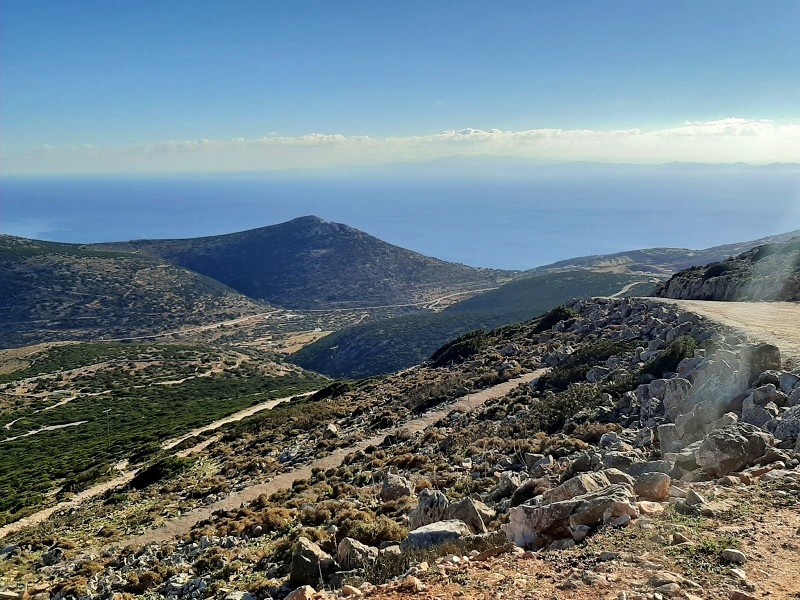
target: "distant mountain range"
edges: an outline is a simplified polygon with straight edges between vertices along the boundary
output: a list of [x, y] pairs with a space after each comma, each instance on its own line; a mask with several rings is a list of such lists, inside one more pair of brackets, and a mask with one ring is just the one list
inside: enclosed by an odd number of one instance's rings
[[586, 269], [596, 271], [635, 273], [658, 275], [669, 275], [680, 270], [726, 259], [763, 244], [780, 244], [800, 235], [800, 229], [751, 241], [729, 244], [698, 250], [679, 248], [655, 248], [634, 250], [604, 255], [586, 256], [569, 259], [538, 267], [526, 272], [530, 274], [561, 270]]

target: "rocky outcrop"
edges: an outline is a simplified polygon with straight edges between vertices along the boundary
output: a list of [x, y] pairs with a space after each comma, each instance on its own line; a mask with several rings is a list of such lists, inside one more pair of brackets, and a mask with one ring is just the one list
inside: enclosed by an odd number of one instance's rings
[[630, 487], [624, 484], [614, 484], [594, 492], [539, 505], [522, 505], [509, 511], [509, 522], [504, 529], [509, 540], [520, 546], [533, 546], [540, 547], [562, 539], [572, 539], [572, 530], [581, 526], [592, 527], [626, 515], [632, 518], [639, 516], [635, 495]]
[[432, 547], [448, 541], [452, 541], [471, 534], [469, 527], [464, 522], [457, 520], [446, 520], [429, 524], [410, 531], [407, 538], [401, 544], [401, 549], [423, 549]]
[[449, 503], [445, 495], [440, 491], [424, 489], [420, 492], [418, 504], [412, 511], [409, 516], [409, 528], [414, 529], [443, 520], [447, 512]]
[[793, 301], [800, 300], [800, 237], [781, 244], [762, 245], [725, 261], [710, 264], [704, 267], [693, 267], [679, 272], [657, 289], [656, 296], [680, 299], [714, 300], [725, 301], [749, 301], [770, 300]]
[[394, 501], [406, 496], [412, 496], [414, 493], [414, 485], [410, 483], [407, 479], [394, 473], [387, 472], [384, 477], [380, 494], [380, 499], [384, 502]]
[[773, 436], [750, 424], [738, 423], [714, 430], [705, 437], [695, 453], [697, 464], [707, 473], [712, 476], [721, 477], [729, 473], [740, 470], [751, 465], [764, 454], [768, 446], [774, 443]]
[[315, 543], [304, 537], [299, 537], [296, 542], [292, 554], [291, 571], [289, 581], [293, 587], [305, 585], [316, 585], [321, 581], [326, 580], [337, 568], [335, 561]]

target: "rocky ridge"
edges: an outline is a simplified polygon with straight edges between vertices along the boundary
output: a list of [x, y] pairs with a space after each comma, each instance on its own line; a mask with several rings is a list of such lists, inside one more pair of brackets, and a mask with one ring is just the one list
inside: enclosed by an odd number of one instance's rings
[[738, 301], [800, 301], [800, 237], [785, 242], [762, 245], [720, 262], [716, 262], [703, 267], [694, 267], [678, 272], [657, 289], [656, 295], [661, 297], [683, 299]]
[[[546, 366], [551, 372], [472, 412], [454, 412], [421, 433], [395, 436], [381, 445], [348, 455], [340, 467], [318, 471], [284, 491], [198, 525], [186, 540], [125, 549], [107, 548], [102, 556], [77, 548], [19, 543], [2, 554], [39, 565], [31, 586], [60, 598], [110, 598], [116, 593], [146, 593], [171, 598], [227, 597], [232, 598], [367, 596], [381, 598], [420, 592], [483, 560], [503, 564], [506, 555], [547, 562], [559, 575], [552, 589], [568, 594], [582, 586], [602, 585], [622, 598], [745, 598], [758, 587], [747, 570], [747, 541], [738, 549], [730, 539], [676, 525], [689, 519], [740, 522], [748, 517], [741, 507], [759, 497], [766, 513], [777, 514], [800, 501], [800, 374], [785, 370], [777, 347], [747, 342], [741, 335], [671, 306], [644, 299], [575, 301], [551, 316], [493, 332], [488, 347], [448, 369], [457, 374], [492, 373], [501, 379]], [[617, 548], [588, 556], [593, 545], [629, 536], [631, 543], [645, 544], [651, 553], [657, 547], [673, 558], [670, 572], [624, 557]], [[359, 416], [342, 414], [335, 423], [322, 424], [330, 437], [353, 429]], [[599, 564], [637, 564], [641, 572], [621, 579]], [[555, 568], [561, 554], [582, 559], [584, 569]], [[698, 553], [709, 554], [713, 570], [691, 570]], [[416, 374], [449, 372], [444, 367], [420, 369]], [[369, 391], [373, 398], [380, 394], [380, 383]], [[525, 597], [523, 590], [504, 597]], [[779, 568], [767, 561], [760, 569]]]

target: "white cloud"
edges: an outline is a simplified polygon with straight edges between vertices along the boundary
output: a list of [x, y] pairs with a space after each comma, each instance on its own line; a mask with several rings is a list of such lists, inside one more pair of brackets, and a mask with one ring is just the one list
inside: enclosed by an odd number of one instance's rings
[[704, 122], [690, 121], [667, 129], [649, 130], [639, 128], [608, 130], [542, 128], [517, 131], [494, 129], [483, 130], [470, 128], [444, 131], [427, 135], [382, 138], [315, 133], [292, 137], [270, 132], [267, 136], [250, 139], [165, 141], [143, 146], [82, 146], [62, 148], [45, 145], [29, 152], [2, 156], [5, 174], [26, 173], [217, 171], [268, 170], [302, 167], [315, 168], [349, 165], [371, 165], [396, 161], [426, 160], [451, 155], [495, 155], [564, 160], [652, 163], [677, 161], [696, 162], [747, 162], [755, 164], [777, 162], [800, 162], [800, 124], [732, 117]]

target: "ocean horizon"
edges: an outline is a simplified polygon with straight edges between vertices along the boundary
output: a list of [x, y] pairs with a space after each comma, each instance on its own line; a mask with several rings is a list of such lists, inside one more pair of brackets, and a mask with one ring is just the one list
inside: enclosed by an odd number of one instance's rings
[[0, 233], [61, 242], [86, 243], [155, 238], [183, 238], [216, 235], [267, 226], [310, 214], [352, 226], [388, 242], [441, 259], [482, 267], [526, 269], [568, 258], [659, 246], [701, 248], [755, 239], [800, 228], [800, 172], [795, 168], [740, 168], [691, 165], [654, 167], [585, 165], [573, 164], [532, 169], [476, 172], [466, 169], [456, 177], [423, 170], [369, 170], [347, 174], [325, 173], [309, 175], [301, 173], [77, 177], [0, 177]]

